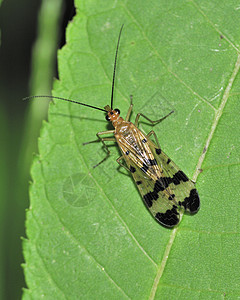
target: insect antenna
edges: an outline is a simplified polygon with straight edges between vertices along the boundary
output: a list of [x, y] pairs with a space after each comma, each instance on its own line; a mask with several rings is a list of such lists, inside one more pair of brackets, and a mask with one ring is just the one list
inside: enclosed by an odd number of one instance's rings
[[[45, 98], [54, 99], [71, 102], [74, 103], [84, 106], [92, 108], [98, 110], [106, 112], [108, 112], [107, 110], [103, 109], [90, 105], [73, 100], [65, 98], [55, 96], [45, 95], [38, 95], [34, 96], [31, 96], [23, 98], [23, 100], [27, 100], [35, 98]], [[117, 60], [119, 46], [120, 40], [121, 35], [124, 24], [122, 24], [119, 34], [118, 39], [116, 51], [115, 56], [113, 74], [112, 83], [111, 102], [111, 109], [113, 109], [113, 100], [115, 81], [115, 76]]]
[[85, 106], [98, 110], [106, 112], [108, 112], [104, 109], [103, 109], [90, 105], [76, 101], [69, 99], [60, 97], [45, 95], [38, 95], [34, 96], [30, 96], [25, 98], [23, 98], [23, 100], [27, 100], [35, 98], [45, 98], [56, 99], [64, 101], [66, 101], [78, 104], [84, 106]]
[[111, 109], [113, 109], [113, 99], [114, 91], [115, 75], [116, 67], [117, 59], [118, 51], [120, 40], [121, 35], [124, 24], [122, 24], [119, 34], [118, 39], [116, 51], [115, 56], [114, 66], [113, 73], [112, 86], [111, 101]]

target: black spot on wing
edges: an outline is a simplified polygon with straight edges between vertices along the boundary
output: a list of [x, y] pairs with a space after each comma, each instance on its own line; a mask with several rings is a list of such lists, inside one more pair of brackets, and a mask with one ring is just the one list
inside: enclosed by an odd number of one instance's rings
[[160, 155], [161, 153], [161, 149], [159, 148], [155, 148], [156, 154]]
[[137, 172], [136, 171], [136, 169], [132, 166], [131, 165], [129, 169], [131, 173]]
[[166, 189], [171, 182], [171, 178], [167, 177], [162, 177], [158, 179], [155, 183], [154, 188], [154, 192], [157, 193]]
[[[151, 207], [153, 202], [153, 200], [157, 200], [159, 197], [158, 193], [161, 191], [165, 190], [167, 187], [169, 182], [171, 182], [171, 178], [165, 177], [161, 177], [163, 178], [159, 178], [155, 183], [153, 191], [149, 192], [143, 196], [144, 199], [148, 207]], [[176, 197], [175, 196], [173, 193], [172, 198]]]
[[138, 185], [142, 184], [142, 181], [136, 181], [137, 186]]
[[171, 177], [162, 177], [157, 180], [154, 187], [154, 191], [159, 192], [159, 191], [163, 191], [165, 189], [172, 183], [176, 185], [180, 184], [182, 180], [184, 182], [185, 182], [189, 180], [185, 174], [181, 171], [176, 172], [171, 179]]
[[200, 206], [200, 199], [198, 193], [196, 189], [192, 189], [190, 192], [189, 197], [186, 197], [183, 202], [180, 202], [179, 200], [179, 205], [184, 207], [186, 209], [184, 210], [188, 210], [192, 213], [193, 213], [197, 212]]
[[167, 227], [172, 227], [178, 224], [179, 220], [179, 214], [177, 210], [177, 207], [174, 205], [172, 209], [167, 210], [165, 213], [161, 213], [159, 212], [155, 215], [155, 219], [163, 225]]
[[172, 178], [168, 177], [162, 177], [157, 180], [157, 181], [161, 186], [163, 188], [162, 190], [166, 189], [169, 185], [170, 184], [172, 183]]
[[171, 161], [171, 159], [168, 158], [167, 163], [168, 165]]
[[130, 151], [128, 150], [124, 153], [127, 155], [129, 155]]
[[166, 188], [162, 180], [162, 178], [158, 179], [155, 183], [154, 187], [154, 191], [157, 192], [162, 191]]
[[144, 143], [148, 142], [147, 141], [145, 138], [141, 141]]
[[189, 180], [187, 176], [181, 171], [179, 171], [175, 173], [172, 178], [172, 182], [176, 185], [180, 184], [181, 181], [185, 182]]
[[175, 194], [171, 194], [168, 198], [168, 200], [173, 200], [175, 198]]
[[151, 160], [150, 158], [148, 161], [151, 166], [156, 165], [157, 165], [157, 163], [156, 159]]
[[148, 208], [152, 206], [153, 202], [153, 200], [157, 200], [159, 197], [158, 193], [154, 191], [152, 192], [150, 192], [144, 195], [143, 198], [148, 207]]

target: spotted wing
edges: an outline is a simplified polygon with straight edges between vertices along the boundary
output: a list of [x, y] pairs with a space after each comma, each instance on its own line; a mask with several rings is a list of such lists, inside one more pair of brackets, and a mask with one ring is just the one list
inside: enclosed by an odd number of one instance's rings
[[155, 219], [161, 224], [167, 227], [172, 227], [179, 223], [179, 211], [181, 207], [192, 213], [196, 212], [199, 208], [200, 203], [198, 194], [194, 186], [194, 183], [188, 179], [186, 175], [172, 162], [164, 152], [160, 149], [138, 129], [131, 136], [131, 143], [125, 143], [125, 141], [120, 141], [119, 145], [123, 154], [126, 163], [136, 183], [145, 204]]
[[149, 141], [149, 144], [155, 159], [162, 169], [164, 176], [165, 187], [169, 189], [171, 196], [175, 201], [176, 205], [177, 205], [183, 208], [187, 211], [191, 213], [195, 213], [199, 210], [200, 206], [200, 201], [199, 196], [194, 184], [186, 175], [183, 171], [181, 171], [177, 165], [160, 149], [151, 141]]
[[164, 181], [160, 179], [156, 180], [156, 181], [143, 174], [143, 172], [138, 168], [136, 168], [136, 172], [132, 173], [132, 175], [142, 196], [144, 202], [146, 206], [157, 221], [164, 226], [168, 227], [172, 227], [178, 224], [179, 220], [179, 208], [175, 200], [171, 198], [171, 194], [165, 187]]

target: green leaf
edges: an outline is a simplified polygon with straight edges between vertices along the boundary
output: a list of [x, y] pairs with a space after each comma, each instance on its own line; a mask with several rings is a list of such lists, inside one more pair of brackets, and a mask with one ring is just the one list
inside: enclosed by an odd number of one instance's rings
[[[76, 1], [78, 14], [68, 28], [66, 45], [59, 53], [59, 66], [60, 80], [55, 82], [54, 95], [69, 98], [100, 107], [110, 103], [112, 74], [117, 39], [120, 28], [124, 22], [124, 27], [120, 44], [114, 100], [114, 106], [119, 107], [125, 117], [130, 101], [128, 96], [133, 95], [134, 106], [133, 121], [136, 113], [141, 112], [156, 120], [174, 108], [175, 113], [154, 128], [163, 149], [197, 184], [201, 200], [201, 210], [194, 216], [184, 215], [180, 225], [172, 230], [165, 229], [155, 222], [144, 206], [132, 178], [114, 162], [120, 153], [116, 146], [111, 147], [111, 157], [97, 168], [91, 168], [107, 155], [99, 143], [82, 146], [83, 142], [94, 140], [97, 132], [109, 129], [102, 113], [79, 105], [58, 101], [50, 106], [49, 123], [44, 124], [39, 142], [39, 156], [34, 159], [32, 170], [33, 183], [30, 188], [31, 206], [27, 214], [27, 239], [24, 244], [26, 264], [25, 273], [28, 286], [23, 298], [37, 299], [41, 295], [51, 299], [154, 299], [218, 299], [226, 296], [232, 300], [240, 296], [239, 279], [239, 187], [239, 94], [239, 74], [240, 58], [238, 46], [239, 38], [239, 7], [235, 2], [203, 1], [199, 2], [187, 1], [156, 1], [146, 2], [106, 1], [101, 6], [95, 1]], [[150, 126], [140, 124], [145, 131], [151, 130]]]
[[[1, 160], [0, 165], [0, 195], [1, 199], [0, 204], [0, 225], [2, 230], [0, 232], [0, 240], [2, 245], [4, 244], [5, 238], [6, 237], [5, 232], [6, 227], [6, 223], [7, 207], [8, 209], [6, 198], [7, 200], [7, 185], [6, 174], [9, 169], [7, 163], [7, 155], [8, 151], [7, 150], [6, 143], [2, 143], [4, 144], [0, 147], [0, 154], [3, 159]], [[5, 286], [6, 282], [5, 276], [4, 269], [3, 267], [6, 260], [5, 251], [7, 250], [3, 247], [1, 247], [0, 250], [0, 259], [1, 263], [0, 274], [0, 299], [4, 299]], [[3, 105], [1, 105], [0, 114], [0, 125], [1, 129], [0, 134], [0, 140], [3, 141], [7, 141], [7, 134], [8, 126], [7, 128], [8, 123], [6, 117], [7, 113], [6, 115], [5, 109]]]

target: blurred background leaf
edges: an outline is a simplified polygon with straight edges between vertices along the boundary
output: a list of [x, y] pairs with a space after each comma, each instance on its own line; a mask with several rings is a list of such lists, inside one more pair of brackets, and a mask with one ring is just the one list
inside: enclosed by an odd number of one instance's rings
[[[64, 43], [64, 32], [68, 19], [72, 17], [74, 10], [72, 1], [65, 1], [67, 5], [60, 1], [53, 0], [47, 1], [36, 1], [24, 0], [18, 3], [11, 0], [2, 2], [0, 9], [1, 45], [0, 50], [0, 127], [0, 140], [1, 144], [0, 151], [1, 156], [0, 171], [0, 224], [1, 228], [0, 235], [0, 299], [20, 299], [22, 292], [22, 288], [25, 286], [22, 267], [23, 259], [21, 237], [25, 236], [24, 222], [25, 216], [25, 209], [29, 207], [28, 194], [28, 189], [30, 177], [29, 170], [33, 155], [37, 150], [37, 139], [42, 120], [46, 116], [48, 103], [44, 102], [40, 103], [22, 101], [23, 98], [31, 94], [44, 93], [50, 94], [51, 90], [53, 77], [57, 76], [56, 69], [56, 52], [60, 45]], [[33, 52], [32, 57], [32, 48], [35, 44]]]

